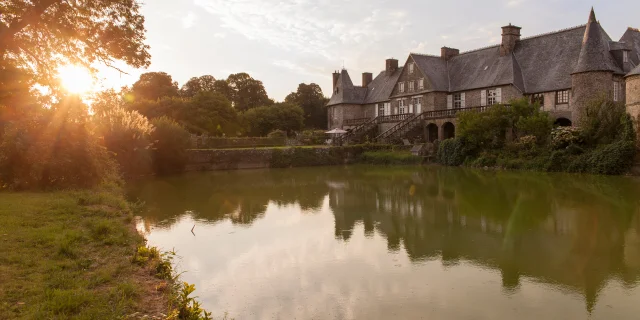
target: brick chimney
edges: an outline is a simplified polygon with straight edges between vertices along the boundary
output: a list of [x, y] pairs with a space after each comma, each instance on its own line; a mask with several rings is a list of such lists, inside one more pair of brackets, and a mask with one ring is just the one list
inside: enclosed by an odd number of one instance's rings
[[333, 76], [333, 88], [335, 89], [336, 86], [339, 78], [340, 74], [338, 71], [334, 71]]
[[517, 42], [520, 41], [521, 34], [520, 33], [521, 27], [514, 26], [510, 24], [507, 26], [502, 27], [502, 42], [500, 48], [500, 55], [505, 56], [511, 54], [514, 50]]
[[387, 59], [386, 62], [386, 71], [387, 75], [391, 75], [392, 74], [397, 70], [398, 70], [398, 60], [396, 59]]
[[442, 47], [441, 50], [441, 58], [446, 61], [455, 56], [459, 55], [459, 49], [452, 48], [446, 47]]
[[366, 87], [372, 82], [373, 78], [373, 74], [368, 72], [366, 72], [362, 74], [362, 87]]

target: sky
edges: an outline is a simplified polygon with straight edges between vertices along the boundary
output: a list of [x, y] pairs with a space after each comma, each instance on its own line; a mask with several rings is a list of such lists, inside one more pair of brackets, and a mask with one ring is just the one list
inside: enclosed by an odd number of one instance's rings
[[439, 55], [441, 47], [446, 46], [465, 51], [501, 43], [501, 27], [510, 23], [522, 27], [522, 36], [527, 37], [585, 24], [592, 6], [600, 23], [614, 40], [619, 39], [628, 27], [640, 28], [640, 0], [598, 0], [588, 1], [566, 0], [486, 0], [480, 1], [376, 0], [145, 0], [141, 9], [146, 19], [147, 42], [151, 47], [151, 66], [146, 70], [129, 70], [129, 75], [106, 71], [100, 76], [107, 79], [105, 86], [131, 85], [143, 72], [156, 71], [168, 72], [181, 87], [191, 76], [212, 75], [217, 79], [225, 79], [229, 74], [244, 72], [263, 82], [269, 96], [280, 102], [301, 83], [316, 83], [321, 86], [325, 95], [330, 96], [332, 89], [332, 72], [346, 67], [355, 85], [360, 85], [362, 72], [373, 72], [374, 76], [384, 69], [385, 58], [397, 58], [403, 65], [410, 52]]

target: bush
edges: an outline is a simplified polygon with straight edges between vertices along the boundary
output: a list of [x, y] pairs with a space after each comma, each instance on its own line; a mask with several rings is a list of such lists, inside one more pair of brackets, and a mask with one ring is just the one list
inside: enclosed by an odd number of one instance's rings
[[300, 107], [286, 103], [282, 103], [269, 106], [254, 108], [247, 111], [242, 115], [243, 122], [246, 128], [248, 135], [253, 136], [265, 136], [269, 133], [275, 130], [282, 130], [286, 132], [290, 135], [303, 128], [304, 112]]
[[635, 143], [628, 141], [620, 141], [600, 147], [585, 156], [581, 157], [581, 161], [586, 161], [585, 166], [575, 166], [578, 167], [584, 167], [586, 173], [613, 175], [626, 173], [631, 167], [635, 158], [636, 150]]
[[183, 172], [187, 162], [187, 155], [186, 151], [190, 146], [190, 135], [183, 127], [173, 120], [166, 117], [153, 119], [152, 123], [155, 128], [151, 134], [151, 138], [154, 144], [153, 153], [153, 163], [154, 171], [158, 174], [166, 174]]
[[582, 133], [582, 137], [587, 144], [593, 146], [613, 143], [615, 141], [620, 139], [629, 138], [628, 127], [632, 123], [626, 112], [626, 108], [623, 103], [614, 102], [609, 99], [603, 97], [594, 100], [586, 105], [580, 117], [579, 122]]
[[285, 131], [281, 130], [275, 130], [271, 132], [266, 136], [269, 138], [285, 138], [287, 137], [287, 133]]
[[153, 130], [153, 126], [149, 122], [147, 118], [135, 111], [129, 111], [120, 107], [115, 107], [103, 111], [95, 115], [93, 120], [96, 125], [98, 134], [102, 136], [105, 146], [112, 154], [118, 163], [122, 173], [126, 177], [139, 176], [151, 173], [151, 146], [150, 135]]
[[1, 185], [22, 189], [55, 189], [92, 187], [108, 180], [114, 181], [118, 179], [117, 169], [115, 164], [110, 158], [106, 149], [100, 145], [98, 139], [93, 133], [88, 122], [87, 106], [78, 99], [66, 99], [49, 110], [42, 110], [32, 117], [7, 123], [0, 144], [0, 175]]
[[452, 139], [447, 139], [441, 142], [440, 142], [438, 150], [437, 157], [438, 162], [444, 165], [451, 166], [458, 166], [463, 164], [467, 156], [467, 149], [464, 140], [460, 138], [454, 138]]
[[558, 127], [553, 129], [551, 133], [551, 147], [555, 150], [563, 149], [570, 145], [574, 144], [579, 144], [583, 143], [582, 135], [580, 129], [573, 127]]
[[553, 122], [547, 112], [535, 111], [530, 116], [520, 117], [515, 126], [516, 128], [516, 133], [518, 138], [529, 137], [535, 137], [537, 145], [544, 145], [548, 140], [552, 130]]

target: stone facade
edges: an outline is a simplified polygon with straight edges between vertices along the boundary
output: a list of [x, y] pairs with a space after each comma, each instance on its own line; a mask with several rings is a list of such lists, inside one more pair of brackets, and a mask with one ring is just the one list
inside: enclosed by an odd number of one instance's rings
[[[610, 98], [612, 96], [613, 80], [613, 74], [610, 72], [594, 71], [596, 72], [586, 72], [572, 75], [572, 86], [571, 105], [583, 107], [593, 100], [602, 97], [606, 97]], [[580, 115], [579, 108], [572, 108], [572, 121], [574, 122], [579, 120]]]
[[365, 117], [363, 106], [355, 104], [346, 104], [348, 105], [332, 106], [328, 107], [327, 111], [328, 113], [329, 127], [333, 129], [334, 128], [343, 128], [345, 125], [344, 121], [348, 119], [357, 119]]
[[640, 75], [634, 75], [626, 78], [626, 83], [627, 103], [626, 105], [627, 111], [635, 120], [639, 120], [640, 112]]

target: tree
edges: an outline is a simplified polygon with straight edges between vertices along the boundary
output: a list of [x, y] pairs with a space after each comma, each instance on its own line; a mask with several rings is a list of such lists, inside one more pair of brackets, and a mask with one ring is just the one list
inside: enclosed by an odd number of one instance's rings
[[144, 18], [140, 11], [139, 1], [123, 0], [15, 0], [0, 2], [0, 53], [2, 68], [12, 66], [30, 74], [38, 82], [43, 85], [55, 87], [55, 77], [59, 66], [66, 64], [79, 64], [91, 69], [93, 64], [101, 63], [114, 68], [118, 60], [136, 68], [149, 66], [150, 62], [149, 46], [144, 44], [145, 39]]
[[199, 133], [206, 133], [210, 135], [218, 136], [222, 134], [231, 135], [237, 134], [240, 129], [238, 122], [238, 117], [230, 102], [222, 95], [218, 93], [206, 92], [202, 92], [193, 97], [178, 117], [178, 119], [189, 131]]
[[232, 96], [232, 101], [235, 109], [239, 111], [245, 111], [257, 107], [273, 104], [273, 101], [268, 97], [262, 82], [254, 79], [246, 73], [239, 73], [237, 74], [233, 74], [228, 77], [227, 82], [233, 93]]
[[179, 124], [173, 120], [166, 117], [161, 117], [151, 121], [154, 127], [151, 137], [155, 142], [153, 150], [153, 163], [155, 172], [159, 174], [179, 173], [183, 171], [187, 162], [187, 155], [186, 151], [189, 147], [191, 142], [189, 133]]
[[164, 97], [177, 97], [179, 91], [177, 82], [174, 82], [171, 76], [164, 72], [149, 72], [141, 75], [138, 81], [135, 82], [131, 88], [130, 93], [134, 101], [147, 100], [155, 101]]
[[222, 95], [228, 100], [231, 102], [235, 101], [234, 100], [234, 92], [227, 81], [225, 80], [216, 80], [214, 84], [214, 91]]
[[180, 91], [182, 97], [192, 97], [201, 92], [215, 92], [216, 90], [215, 85], [217, 81], [213, 76], [209, 75], [206, 75], [198, 77], [193, 77], [183, 85]]
[[304, 124], [306, 128], [327, 129], [327, 117], [325, 105], [328, 101], [328, 99], [324, 97], [322, 90], [319, 85], [314, 83], [308, 84], [301, 83], [298, 87], [297, 91], [290, 94], [285, 98], [285, 102], [298, 105], [304, 110]]
[[247, 129], [247, 133], [252, 136], [265, 136], [269, 133], [275, 130], [282, 130], [290, 134], [303, 128], [304, 112], [300, 107], [287, 103], [278, 103], [273, 105], [254, 108], [247, 111], [242, 115], [244, 123]]

